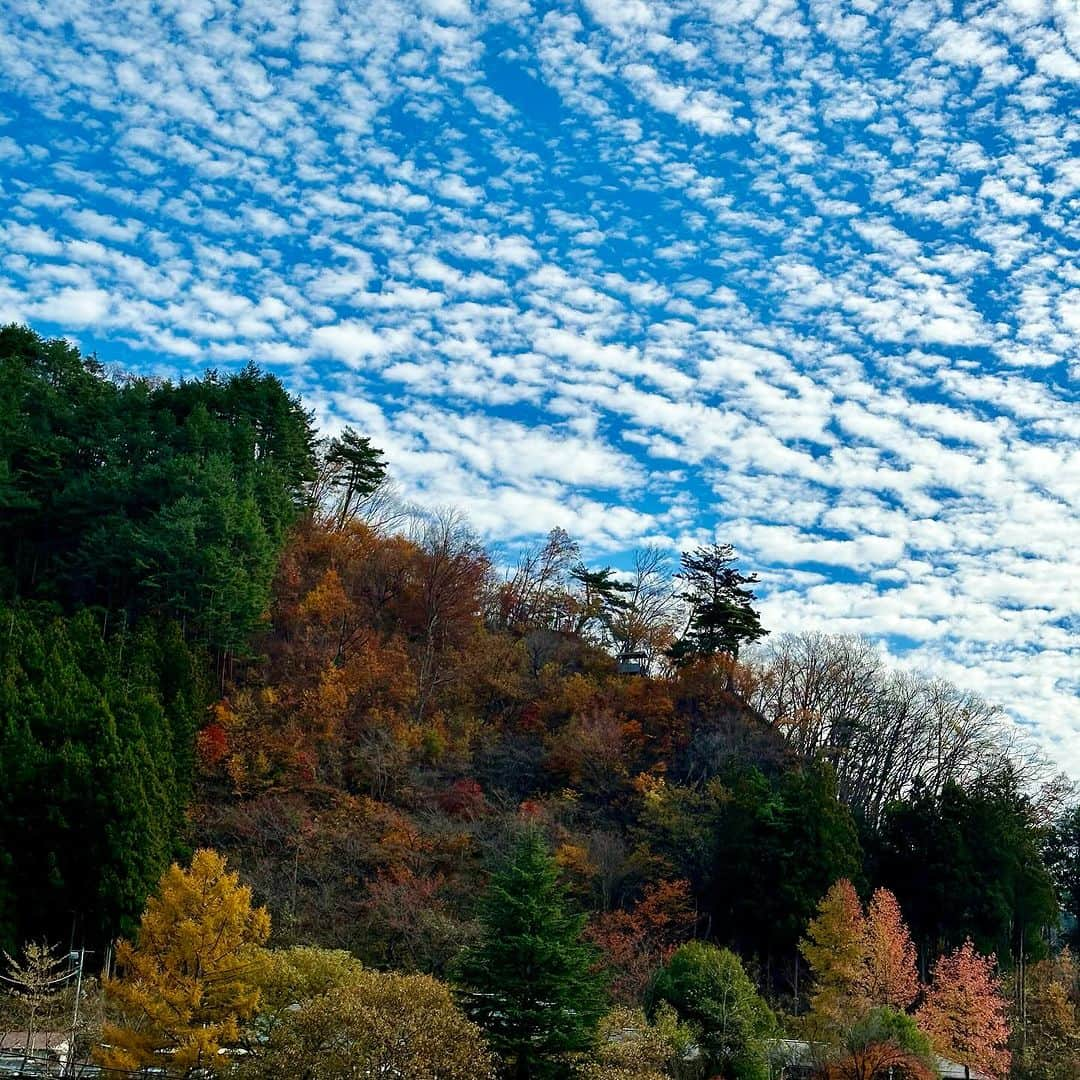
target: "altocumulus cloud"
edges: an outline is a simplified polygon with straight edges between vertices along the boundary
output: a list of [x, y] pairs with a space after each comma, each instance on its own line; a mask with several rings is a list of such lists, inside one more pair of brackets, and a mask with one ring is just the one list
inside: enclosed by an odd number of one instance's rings
[[406, 493], [424, 503], [458, 502], [491, 540], [517, 544], [559, 523], [614, 561], [645, 539], [680, 546], [717, 536], [766, 573], [768, 625], [869, 633], [902, 659], [983, 691], [1036, 730], [1048, 753], [1080, 777], [1077, 633], [1080, 624], [1078, 350], [1080, 323], [1080, 14], [1073, 0], [999, 0], [959, 7], [944, 0], [681, 0], [491, 1], [129, 4], [9, 0], [0, 11], [0, 317], [63, 333], [135, 370], [180, 374], [257, 359], [311, 398], [328, 428], [356, 422], [387, 449]]

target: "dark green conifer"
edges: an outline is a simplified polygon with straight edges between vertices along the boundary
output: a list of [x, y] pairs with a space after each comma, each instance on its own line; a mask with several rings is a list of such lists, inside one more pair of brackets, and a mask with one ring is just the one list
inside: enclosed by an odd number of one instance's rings
[[483, 932], [480, 942], [466, 953], [457, 971], [465, 1010], [486, 1032], [492, 1047], [504, 1061], [505, 1075], [516, 1080], [541, 1080], [569, 1075], [573, 1056], [588, 1048], [604, 1006], [603, 982], [596, 972], [597, 952], [581, 938], [585, 917], [570, 912], [564, 887], [559, 883], [557, 866], [538, 833], [530, 832], [522, 837], [506, 864], [493, 876], [482, 909]]

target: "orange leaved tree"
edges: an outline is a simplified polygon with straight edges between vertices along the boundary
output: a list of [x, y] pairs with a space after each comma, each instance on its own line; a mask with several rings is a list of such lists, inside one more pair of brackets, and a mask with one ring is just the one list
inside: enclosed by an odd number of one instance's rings
[[1002, 992], [1001, 982], [995, 973], [996, 957], [979, 955], [969, 939], [960, 947], [940, 958], [934, 966], [932, 980], [923, 1003], [917, 1013], [918, 1023], [930, 1038], [935, 1050], [945, 1057], [981, 1070], [996, 1078], [1004, 1078], [1009, 1071], [1007, 1004]]
[[800, 950], [810, 968], [813, 980], [813, 989], [810, 996], [812, 1013], [824, 1036], [835, 1035], [844, 1030], [853, 1018], [865, 1013], [867, 1003], [864, 990], [867, 949], [867, 929], [861, 903], [852, 882], [842, 878], [832, 886], [819, 904], [818, 913], [808, 926], [806, 935], [800, 943]]
[[879, 888], [874, 893], [868, 906], [865, 927], [866, 960], [862, 986], [867, 999], [873, 1006], [884, 1006], [903, 1011], [915, 1001], [919, 991], [916, 950], [894, 894], [887, 889]]

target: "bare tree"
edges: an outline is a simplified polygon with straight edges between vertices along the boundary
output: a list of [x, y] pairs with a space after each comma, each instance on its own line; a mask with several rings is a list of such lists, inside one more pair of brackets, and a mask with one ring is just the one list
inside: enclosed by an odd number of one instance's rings
[[611, 617], [611, 630], [617, 652], [621, 654], [645, 654], [644, 670], [648, 672], [669, 647], [676, 633], [679, 617], [678, 603], [673, 585], [671, 564], [667, 554], [659, 547], [651, 546], [635, 552], [633, 572], [628, 579], [629, 589], [624, 595], [625, 606]]
[[1033, 755], [1000, 709], [971, 691], [963, 690], [945, 680], [886, 668], [874, 644], [862, 638], [814, 633], [782, 635], [755, 650], [748, 661], [753, 670], [751, 704], [784, 735], [793, 751], [804, 760], [828, 760], [835, 766], [840, 797], [869, 821], [878, 821], [888, 803], [904, 796], [916, 783], [938, 795], [949, 782], [968, 784], [981, 776], [999, 774], [1006, 766], [1018, 771], [1032, 787], [1042, 778], [1040, 758]]
[[452, 667], [445, 662], [450, 650], [461, 644], [461, 638], [481, 619], [481, 600], [490, 571], [490, 562], [481, 544], [463, 516], [454, 509], [443, 509], [431, 514], [419, 543], [423, 554], [418, 585], [420, 624], [423, 629], [417, 679], [417, 723], [422, 721], [433, 694], [448, 677]]
[[36, 943], [30, 942], [23, 947], [23, 959], [18, 960], [5, 951], [4, 956], [7, 962], [7, 970], [3, 978], [3, 986], [20, 1007], [26, 1032], [22, 1068], [25, 1072], [34, 1053], [35, 1040], [41, 1015], [53, 1001], [60, 987], [70, 978], [70, 973], [63, 973], [64, 959], [57, 957], [53, 947], [44, 942]]
[[495, 608], [490, 614], [491, 620], [498, 626], [520, 634], [539, 629], [561, 629], [570, 615], [569, 576], [579, 557], [579, 545], [563, 530], [557, 527], [549, 533], [544, 543], [523, 552], [512, 574], [497, 592]]

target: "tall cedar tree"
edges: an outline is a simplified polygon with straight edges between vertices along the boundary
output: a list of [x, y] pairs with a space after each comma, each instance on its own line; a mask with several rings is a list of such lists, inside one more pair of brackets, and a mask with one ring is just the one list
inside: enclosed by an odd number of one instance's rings
[[861, 872], [861, 853], [857, 832], [849, 809], [837, 799], [835, 777], [829, 765], [814, 765], [786, 771], [771, 781], [757, 768], [730, 769], [723, 775], [725, 794], [716, 805], [711, 876], [704, 894], [712, 909], [714, 921], [745, 954], [755, 953], [766, 961], [790, 958], [823, 893], [840, 877], [857, 878]]
[[917, 1014], [918, 1023], [930, 1038], [935, 1050], [949, 1059], [981, 1070], [997, 1080], [1003, 1080], [1010, 1072], [1010, 1054], [1007, 1048], [1009, 1033], [1007, 1006], [1000, 980], [995, 973], [995, 957], [980, 955], [969, 939], [958, 948], [940, 958], [934, 966], [932, 980]]
[[516, 1080], [540, 1080], [568, 1076], [572, 1055], [587, 1050], [604, 1007], [605, 996], [602, 981], [595, 971], [598, 957], [595, 949], [583, 940], [584, 916], [570, 913], [565, 889], [558, 881], [558, 866], [538, 834], [530, 830], [520, 839], [507, 863], [494, 875], [482, 906], [483, 933], [478, 944], [466, 952], [456, 971], [465, 1010], [486, 1032], [491, 1045], [504, 1061], [505, 1075]]
[[190, 787], [194, 717], [203, 698], [197, 662], [174, 627], [146, 625], [102, 639], [102, 617], [85, 610], [70, 618], [39, 622], [24, 610], [0, 610], [0, 811], [0, 944], [13, 949], [14, 941], [44, 934], [98, 945], [132, 929], [148, 894], [176, 851]]
[[961, 944], [969, 935], [980, 952], [1037, 960], [1045, 951], [1043, 928], [1058, 922], [1058, 908], [1053, 882], [1041, 856], [1046, 836], [1030, 797], [1023, 792], [1016, 777], [1007, 770], [968, 789], [949, 782], [939, 794], [926, 790], [916, 791], [909, 801], [891, 806], [886, 813], [878, 842], [878, 868], [883, 884], [893, 889], [912, 927], [914, 937], [925, 958]]
[[0, 602], [7, 603], [0, 640], [0, 926], [0, 944], [45, 934], [98, 944], [129, 930], [155, 880], [175, 854], [192, 781], [194, 731], [204, 716], [209, 654], [216, 656], [220, 680], [230, 657], [249, 654], [252, 635], [265, 627], [279, 551], [290, 527], [307, 506], [315, 464], [311, 417], [277, 380], [250, 366], [235, 374], [181, 382], [111, 378], [99, 362], [62, 340], [45, 340], [26, 327], [0, 326]]
[[203, 848], [195, 853], [188, 871], [175, 864], [163, 875], [156, 894], [149, 899], [134, 945], [121, 940], [116, 952], [117, 976], [105, 981], [104, 990], [119, 1019], [104, 1025], [99, 1061], [107, 1067], [133, 1070], [148, 1067], [214, 1070], [219, 1061], [218, 1049], [238, 1041], [241, 1022], [254, 1014], [260, 997], [256, 985], [258, 951], [270, 934], [270, 919], [264, 908], [252, 908], [250, 887], [242, 886], [218, 853]]

